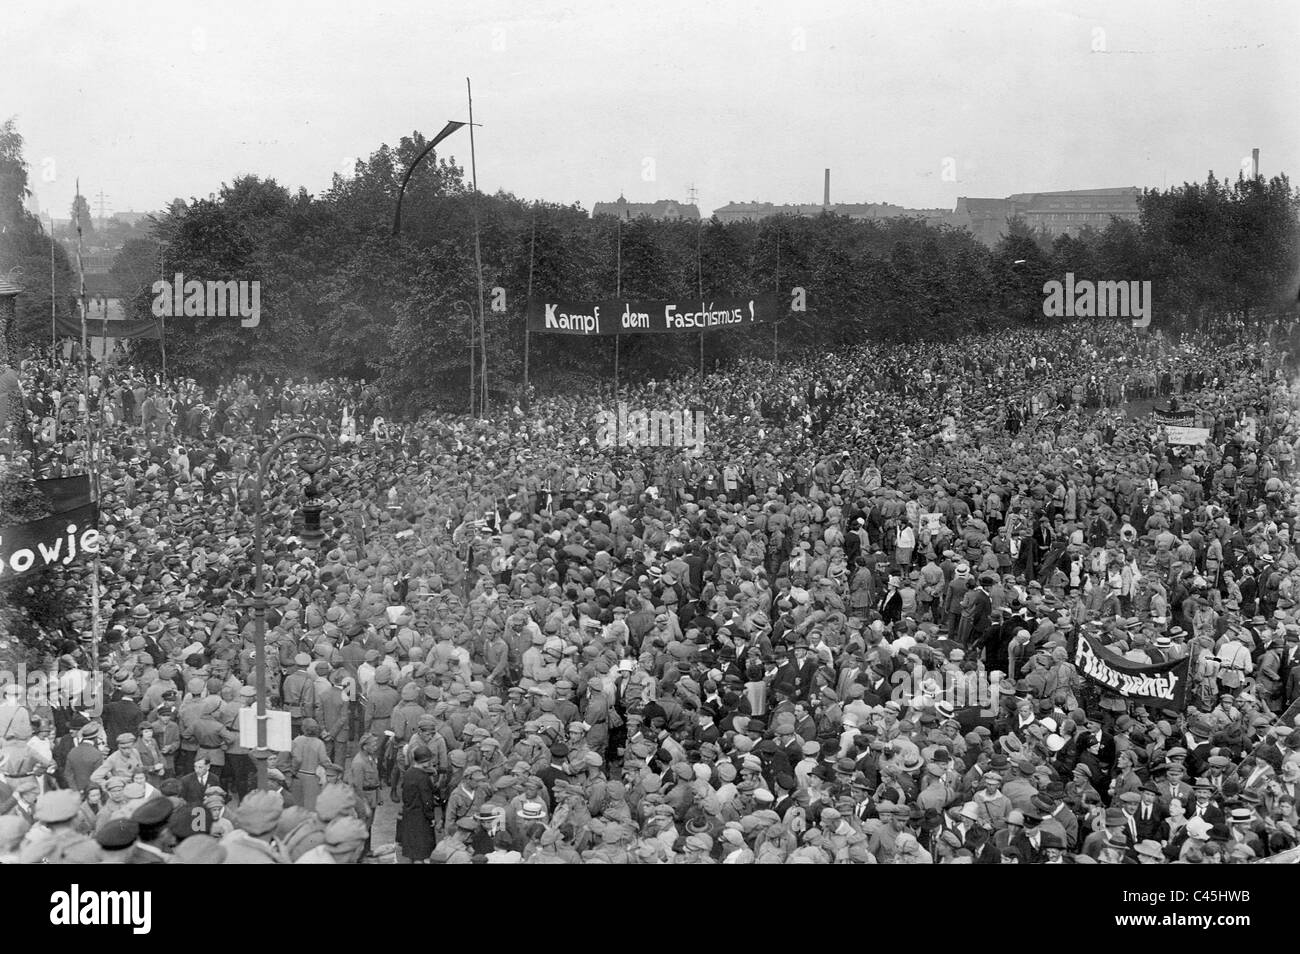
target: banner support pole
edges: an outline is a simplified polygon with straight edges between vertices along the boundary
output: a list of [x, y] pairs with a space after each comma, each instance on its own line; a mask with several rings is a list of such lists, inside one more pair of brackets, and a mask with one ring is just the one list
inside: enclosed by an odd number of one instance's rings
[[[523, 382], [522, 407], [525, 412], [530, 411], [529, 384], [529, 367], [531, 330], [528, 325], [526, 303], [525, 312], [525, 326], [523, 368]], [[536, 202], [534, 205], [531, 228], [529, 268], [526, 302], [531, 300], [533, 292], [533, 286], [535, 259], [536, 225]]]
[[[701, 250], [703, 222], [701, 218], [697, 226], [697, 246], [696, 250], [697, 266], [697, 294], [703, 300], [702, 277], [702, 267]], [[702, 330], [699, 334], [699, 367], [701, 384], [703, 384], [705, 376], [704, 351], [704, 334]]]
[[[778, 224], [777, 229], [776, 258], [776, 264], [774, 280], [774, 293], [780, 298], [780, 277], [781, 243], [782, 234]], [[778, 350], [779, 320], [773, 319], [773, 359], [774, 365], [778, 360]]]
[[[84, 423], [84, 462], [89, 480], [92, 500], [97, 508], [99, 499], [99, 476], [96, 467], [96, 450], [91, 429], [89, 374], [89, 352], [84, 263], [83, 256], [83, 236], [80, 217], [74, 222], [77, 232], [78, 304], [82, 342]], [[97, 551], [92, 562], [90, 666], [93, 678], [99, 669], [100, 600], [99, 581], [100, 559]], [[80, 198], [79, 177], [76, 181], [76, 196]]]
[[[616, 299], [621, 299], [621, 233], [622, 217], [616, 219]], [[614, 380], [614, 400], [617, 405], [620, 393], [620, 369], [621, 347], [621, 334], [615, 334]], [[620, 424], [616, 414], [615, 421], [615, 447], [621, 446], [619, 430]]]

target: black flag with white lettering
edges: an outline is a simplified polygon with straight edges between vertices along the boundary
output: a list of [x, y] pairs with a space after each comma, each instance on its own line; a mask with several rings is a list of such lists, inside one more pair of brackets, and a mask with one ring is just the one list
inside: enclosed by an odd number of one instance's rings
[[1186, 708], [1185, 694], [1190, 659], [1186, 658], [1158, 664], [1142, 664], [1122, 657], [1090, 636], [1081, 634], [1076, 651], [1075, 662], [1081, 674], [1098, 687], [1136, 703], [1180, 711]]

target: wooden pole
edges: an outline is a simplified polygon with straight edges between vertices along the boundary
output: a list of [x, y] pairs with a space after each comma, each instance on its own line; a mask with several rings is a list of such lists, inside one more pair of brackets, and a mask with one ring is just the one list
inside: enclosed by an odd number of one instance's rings
[[[81, 326], [83, 375], [84, 429], [83, 462], [90, 480], [91, 498], [97, 505], [100, 497], [99, 471], [95, 465], [95, 454], [89, 406], [89, 358], [82, 226], [78, 215], [75, 222], [77, 234], [77, 262], [79, 281], [78, 305]], [[92, 562], [91, 587], [91, 629], [90, 662], [92, 674], [98, 672], [99, 666], [100, 604], [100, 558], [97, 551]], [[78, 177], [75, 183], [77, 198], [81, 197]]]
[[[165, 319], [162, 317], [158, 317], [161, 360], [161, 369], [162, 379], [166, 381], [166, 359], [165, 336]], [[160, 279], [165, 280], [165, 245], [160, 242]]]
[[476, 338], [476, 325], [472, 307], [466, 302], [460, 302], [466, 306], [469, 323], [469, 405], [468, 412], [470, 416], [474, 416], [475, 398], [476, 370], [475, 366], [476, 352], [475, 344]]
[[481, 390], [480, 413], [486, 415], [488, 408], [487, 358], [487, 348], [485, 318], [485, 301], [481, 252], [479, 212], [479, 195], [477, 181], [471, 83], [467, 76], [467, 93], [471, 146], [472, 179], [474, 192], [473, 203], [475, 254], [478, 291], [480, 355], [480, 386]]
[[55, 248], [54, 229], [54, 219], [51, 212], [50, 217], [50, 251], [51, 297], [51, 341], [52, 345], [51, 366], [51, 371], [56, 372], [57, 337], [56, 300]]
[[[701, 299], [703, 298], [702, 281], [702, 267], [701, 248], [703, 223], [701, 219], [697, 226], [697, 293]], [[702, 330], [699, 334], [699, 358], [700, 378], [702, 384], [705, 376], [704, 353], [704, 334]]]
[[[523, 387], [522, 406], [525, 411], [530, 411], [529, 386], [530, 330], [527, 321], [527, 314], [525, 314], [525, 325], [523, 371]], [[526, 302], [531, 300], [533, 289], [535, 258], [536, 224], [536, 204], [534, 205], [531, 227], [529, 267]]]
[[[774, 289], [779, 301], [780, 291], [780, 268], [781, 244], [782, 234], [778, 225], [777, 232], [776, 257], [776, 264], [774, 282]], [[773, 358], [774, 364], [778, 359], [778, 342], [779, 324], [774, 315], [773, 326]]]
[[[616, 220], [616, 299], [621, 299], [621, 225], [622, 221], [621, 217]], [[620, 392], [620, 365], [621, 335], [616, 333], [615, 338], [614, 385], [614, 393], [616, 403]], [[618, 446], [617, 421], [616, 417], [616, 446]]]

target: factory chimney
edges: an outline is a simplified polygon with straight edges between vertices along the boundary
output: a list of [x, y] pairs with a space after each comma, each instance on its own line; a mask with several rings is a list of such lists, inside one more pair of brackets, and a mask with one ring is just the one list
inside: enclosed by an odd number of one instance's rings
[[1259, 163], [1259, 148], [1252, 148], [1252, 161], [1253, 177], [1258, 178], [1260, 174]]
[[830, 196], [830, 169], [826, 167], [824, 174], [824, 209], [828, 209], [831, 203]]

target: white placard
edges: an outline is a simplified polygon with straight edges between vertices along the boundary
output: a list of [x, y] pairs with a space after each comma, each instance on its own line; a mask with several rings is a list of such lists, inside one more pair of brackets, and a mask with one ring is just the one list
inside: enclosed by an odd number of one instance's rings
[[1208, 428], [1170, 425], [1165, 428], [1169, 444], [1197, 446], [1205, 444], [1208, 440], [1210, 432]]
[[[290, 752], [292, 735], [290, 714], [285, 711], [267, 710], [267, 745], [270, 750], [278, 752]], [[249, 706], [240, 710], [238, 723], [239, 733], [239, 745], [250, 750], [257, 748], [257, 714], [255, 706]]]

